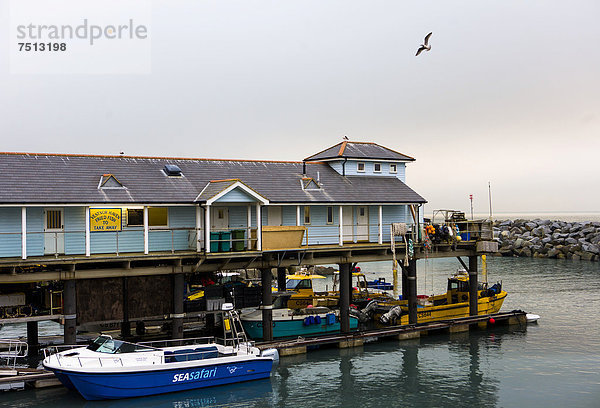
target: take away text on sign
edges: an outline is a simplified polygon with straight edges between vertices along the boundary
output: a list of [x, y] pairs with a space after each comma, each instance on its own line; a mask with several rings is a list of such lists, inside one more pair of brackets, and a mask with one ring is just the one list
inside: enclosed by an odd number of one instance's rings
[[121, 231], [122, 209], [118, 208], [112, 209], [102, 208], [104, 209], [90, 209], [90, 232], [113, 231]]

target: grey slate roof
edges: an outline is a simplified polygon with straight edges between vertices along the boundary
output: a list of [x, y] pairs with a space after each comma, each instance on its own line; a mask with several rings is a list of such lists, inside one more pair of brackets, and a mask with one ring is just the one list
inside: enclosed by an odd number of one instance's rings
[[[238, 179], [273, 203], [353, 203], [423, 203], [427, 201], [395, 177], [369, 176], [342, 177], [326, 163], [307, 163], [307, 176], [320, 180], [322, 191], [308, 190], [304, 191], [301, 184], [303, 163], [297, 162], [239, 161], [195, 159], [145, 158], [118, 156], [98, 156], [0, 153], [0, 204], [96, 204], [111, 203], [168, 204], [172, 203], [191, 204], [211, 180]], [[102, 174], [113, 174], [125, 188], [97, 189]], [[165, 164], [176, 164], [183, 170], [183, 177], [167, 177], [162, 170]]]
[[309, 157], [303, 160], [308, 161], [339, 159], [347, 158], [360, 159], [395, 160], [402, 161], [414, 161], [415, 159], [411, 157], [374, 143], [368, 142], [358, 142], [344, 141]]

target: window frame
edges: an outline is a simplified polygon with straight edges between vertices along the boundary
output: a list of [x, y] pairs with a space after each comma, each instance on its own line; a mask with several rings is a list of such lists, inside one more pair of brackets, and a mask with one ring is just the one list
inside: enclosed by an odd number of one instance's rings
[[[365, 162], [357, 162], [357, 172], [360, 173], [364, 173], [366, 171], [366, 167]], [[362, 169], [361, 171], [361, 167], [362, 165]]]
[[[382, 171], [382, 167], [381, 163], [377, 162], [375, 162], [373, 166], [373, 169], [374, 173], [381, 173]], [[379, 169], [376, 168], [379, 167]]]
[[392, 174], [397, 174], [398, 170], [398, 165], [395, 163], [390, 163], [389, 168], [389, 172]]
[[310, 206], [304, 206], [303, 223], [305, 225], [310, 225], [311, 223], [311, 221]]
[[[169, 226], [168, 207], [148, 207], [148, 227], [158, 229], [164, 228], [168, 228]], [[127, 227], [144, 227], [144, 214], [143, 216], [144, 209], [136, 208], [127, 208]], [[154, 209], [166, 209], [166, 224], [152, 224], [151, 222], [152, 216], [151, 218], [150, 212]], [[137, 212], [141, 212], [141, 224], [134, 224], [130, 223], [130, 212], [134, 212], [133, 211]]]
[[333, 224], [334, 220], [334, 211], [333, 206], [327, 206], [326, 223], [326, 224], [330, 225]]

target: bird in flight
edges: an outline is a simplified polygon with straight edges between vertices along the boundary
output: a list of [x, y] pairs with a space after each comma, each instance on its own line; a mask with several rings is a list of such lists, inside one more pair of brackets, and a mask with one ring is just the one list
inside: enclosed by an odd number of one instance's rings
[[423, 51], [430, 51], [431, 47], [428, 43], [429, 41], [429, 39], [432, 34], [432, 32], [431, 32], [425, 36], [424, 40], [424, 44], [421, 44], [421, 45], [417, 51], [416, 56], [417, 56]]

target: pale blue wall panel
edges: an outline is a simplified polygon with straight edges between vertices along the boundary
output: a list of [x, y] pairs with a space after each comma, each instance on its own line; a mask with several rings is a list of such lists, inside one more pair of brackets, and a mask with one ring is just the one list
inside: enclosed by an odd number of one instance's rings
[[[176, 251], [181, 250], [188, 250], [196, 248], [196, 233], [195, 229], [196, 219], [196, 206], [186, 206], [184, 207], [169, 207], [168, 212], [169, 224], [169, 228], [184, 228], [173, 231], [173, 235], [174, 247]], [[168, 250], [171, 246], [170, 241], [169, 240]]]
[[216, 202], [222, 203], [229, 202], [246, 202], [251, 203], [256, 201], [254, 197], [251, 196], [242, 190], [238, 188], [236, 188], [217, 200]]
[[27, 209], [27, 256], [44, 256], [44, 243], [43, 228], [44, 230], [43, 208], [39, 207], [32, 207]]
[[[309, 245], [322, 244], [334, 244], [339, 243], [339, 227], [336, 223], [335, 210], [336, 207], [334, 206], [334, 224], [327, 224], [327, 206], [310, 206], [310, 212], [311, 224], [301, 224], [307, 227], [307, 232]], [[301, 207], [301, 220], [304, 221], [304, 207]]]
[[0, 208], [0, 257], [21, 257], [21, 207], [8, 208]]
[[85, 254], [85, 207], [64, 207], [65, 249], [65, 255], [76, 255]]
[[286, 226], [295, 226], [296, 224], [296, 210], [297, 212], [296, 206], [282, 206], [282, 224]]

